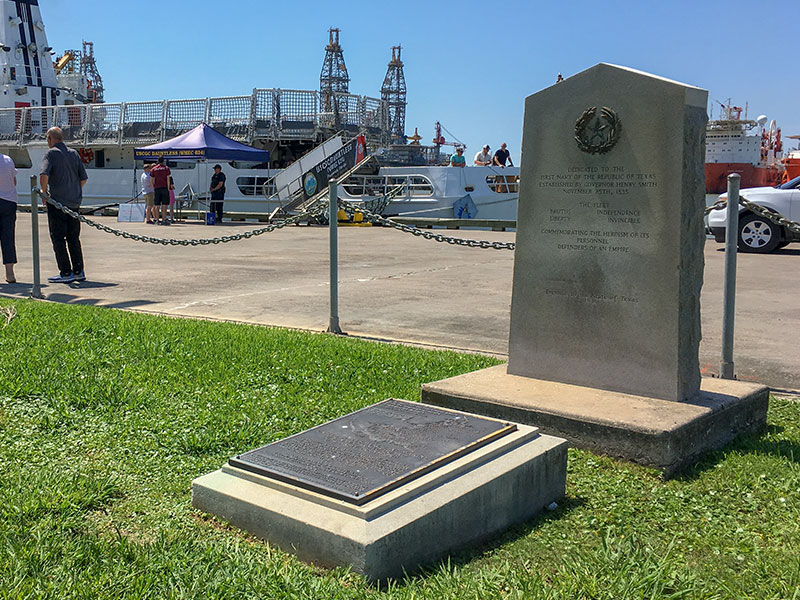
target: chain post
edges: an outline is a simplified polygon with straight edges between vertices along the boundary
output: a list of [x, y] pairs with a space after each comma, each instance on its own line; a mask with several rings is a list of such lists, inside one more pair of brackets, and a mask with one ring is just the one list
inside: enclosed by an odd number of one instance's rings
[[39, 227], [38, 220], [39, 191], [37, 187], [37, 178], [35, 175], [30, 177], [31, 218], [32, 236], [32, 253], [33, 283], [30, 296], [33, 298], [44, 298], [41, 292], [40, 269]]
[[720, 370], [720, 377], [726, 379], [735, 379], [733, 354], [734, 336], [735, 302], [737, 255], [739, 234], [738, 232], [740, 175], [735, 173], [728, 176], [727, 203], [728, 208], [726, 230], [723, 311], [722, 344], [722, 356]]
[[329, 252], [330, 274], [330, 316], [328, 332], [338, 334], [342, 333], [339, 323], [338, 308], [338, 187], [336, 181], [331, 181], [329, 185]]

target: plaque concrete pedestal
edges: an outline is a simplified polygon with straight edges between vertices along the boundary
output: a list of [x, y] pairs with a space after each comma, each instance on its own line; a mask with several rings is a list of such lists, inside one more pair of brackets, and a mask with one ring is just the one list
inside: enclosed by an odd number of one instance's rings
[[721, 448], [739, 435], [757, 432], [765, 427], [769, 390], [766, 386], [736, 381], [705, 378], [701, 380], [700, 392], [691, 400], [671, 401], [507, 374], [506, 364], [423, 385], [422, 400], [427, 403], [521, 423], [535, 423], [542, 431], [565, 438], [573, 445], [659, 469], [668, 477], [694, 462], [705, 452]]
[[[344, 565], [374, 581], [403, 576], [446, 555], [449, 551], [486, 539], [534, 516], [565, 493], [567, 443], [564, 439], [539, 434], [536, 427], [503, 423], [501, 436], [483, 435], [465, 454], [458, 448], [447, 462], [430, 469], [417, 469], [412, 479], [396, 478], [379, 493], [362, 502], [342, 492], [341, 497], [313, 489], [301, 480], [296, 484], [231, 464], [193, 481], [192, 502], [195, 507], [215, 515], [314, 564], [328, 567]], [[418, 457], [421, 451], [407, 441], [413, 434], [400, 428], [386, 428], [386, 423], [345, 418], [324, 425], [327, 431], [307, 431], [264, 448], [269, 459], [261, 461], [267, 469], [276, 470], [293, 458], [277, 445], [287, 441], [304, 450], [320, 439], [346, 453], [345, 444], [332, 440], [338, 430], [355, 430], [348, 439], [364, 446], [361, 453], [364, 464], [387, 466], [398, 457], [382, 454], [379, 445], [396, 449], [395, 441], [407, 449], [405, 456]], [[432, 437], [431, 427], [440, 426], [438, 438], [455, 438], [466, 429], [465, 420], [478, 420], [482, 417], [406, 402], [399, 409], [425, 411], [428, 422], [421, 425], [417, 416], [404, 417], [422, 436]], [[356, 478], [363, 465], [343, 465], [328, 481], [341, 482], [343, 492], [351, 481], [339, 478], [349, 470]], [[310, 474], [314, 455], [294, 456], [297, 473]], [[248, 453], [230, 461], [247, 467]], [[435, 410], [446, 415], [432, 424]], [[382, 403], [368, 409], [380, 409]]]

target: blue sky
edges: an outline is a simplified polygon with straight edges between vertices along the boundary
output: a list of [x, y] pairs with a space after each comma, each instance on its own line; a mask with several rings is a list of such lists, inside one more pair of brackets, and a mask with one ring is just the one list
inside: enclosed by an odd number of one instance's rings
[[253, 87], [317, 89], [329, 27], [339, 27], [352, 93], [378, 97], [393, 45], [402, 44], [408, 93], [407, 134], [416, 128], [430, 142], [437, 119], [468, 147], [469, 156], [487, 142], [493, 150], [506, 140], [516, 162], [519, 156], [524, 97], [552, 84], [560, 71], [566, 78], [599, 62], [620, 64], [708, 89], [710, 99], [749, 105], [750, 119], [762, 114], [777, 120], [785, 135], [800, 134], [798, 59], [798, 37], [791, 25], [800, 21], [800, 0], [749, 2], [737, 0], [592, 1], [497, 1], [293, 2], [178, 0], [142, 3], [125, 0], [39, 0], [49, 41], [56, 51], [80, 47], [81, 40], [92, 41], [109, 102], [249, 94]]

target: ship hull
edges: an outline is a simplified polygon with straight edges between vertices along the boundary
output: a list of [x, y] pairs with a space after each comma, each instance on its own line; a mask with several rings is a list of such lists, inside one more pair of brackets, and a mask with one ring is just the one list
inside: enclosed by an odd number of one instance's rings
[[795, 178], [796, 177], [800, 176], [800, 158], [785, 158], [784, 162], [786, 174], [786, 179], [787, 181]]
[[740, 188], [747, 188], [779, 185], [781, 172], [777, 167], [765, 167], [744, 163], [705, 163], [706, 194], [718, 194], [727, 191], [727, 176], [735, 172], [741, 176]]

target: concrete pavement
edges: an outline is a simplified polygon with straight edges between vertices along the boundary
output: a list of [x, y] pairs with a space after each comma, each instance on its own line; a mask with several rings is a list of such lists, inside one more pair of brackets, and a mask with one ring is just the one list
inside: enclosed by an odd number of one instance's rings
[[[249, 240], [209, 246], [170, 247], [133, 242], [82, 225], [82, 236], [88, 281], [80, 284], [46, 284], [42, 290], [48, 301], [88, 304], [181, 316], [220, 319], [324, 331], [328, 323], [328, 231], [321, 227], [293, 226]], [[339, 229], [339, 315], [342, 329], [351, 335], [502, 355], [506, 355], [514, 252], [461, 247], [433, 242], [385, 228], [345, 227]], [[786, 390], [800, 389], [800, 243], [770, 255], [739, 254], [737, 313], [734, 359], [739, 378]], [[718, 372], [721, 340], [723, 256], [722, 245], [708, 240], [705, 251], [706, 269], [701, 301], [703, 336], [700, 353], [702, 371], [708, 375]], [[229, 223], [211, 227], [188, 221], [167, 227], [133, 223], [117, 223], [112, 217], [91, 217], [104, 224], [154, 236], [184, 239], [228, 235], [264, 226], [256, 223]], [[29, 296], [32, 281], [30, 215], [17, 215], [18, 285], [0, 284], [0, 294], [19, 297]], [[44, 215], [40, 215], [42, 280], [56, 272]], [[513, 242], [514, 232], [447, 231], [448, 236]]]

